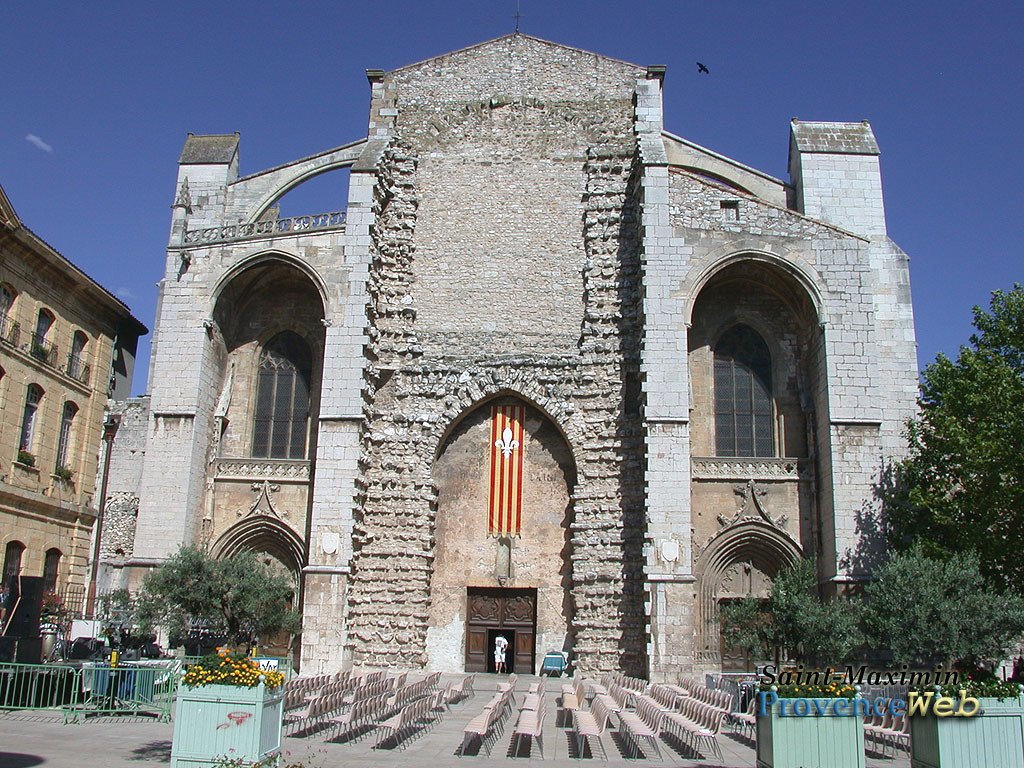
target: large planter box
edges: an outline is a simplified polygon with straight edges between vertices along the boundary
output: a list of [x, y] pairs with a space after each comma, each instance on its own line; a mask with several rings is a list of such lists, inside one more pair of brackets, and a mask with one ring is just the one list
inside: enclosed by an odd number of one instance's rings
[[979, 698], [980, 713], [973, 717], [913, 717], [910, 721], [912, 768], [1021, 768], [1024, 764], [1024, 696], [1014, 699]]
[[766, 716], [757, 716], [757, 768], [865, 768], [864, 736], [861, 717], [835, 716], [830, 709], [835, 699], [819, 699], [827, 707], [824, 717], [813, 714], [803, 717], [792, 716], [791, 702], [787, 702], [787, 717], [779, 715], [781, 702], [775, 704]]
[[190, 688], [179, 684], [176, 701], [171, 760], [171, 768], [186, 768], [192, 766], [207, 766], [224, 757], [252, 763], [280, 753], [281, 745], [284, 686], [269, 692], [262, 683], [253, 688], [218, 685]]

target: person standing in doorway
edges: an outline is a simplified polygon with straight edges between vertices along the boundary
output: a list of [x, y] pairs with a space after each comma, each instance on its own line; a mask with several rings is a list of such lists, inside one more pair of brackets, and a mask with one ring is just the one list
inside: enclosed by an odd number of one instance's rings
[[495, 639], [494, 655], [495, 667], [495, 671], [500, 674], [505, 672], [505, 661], [508, 644], [508, 640], [502, 635], [497, 635]]

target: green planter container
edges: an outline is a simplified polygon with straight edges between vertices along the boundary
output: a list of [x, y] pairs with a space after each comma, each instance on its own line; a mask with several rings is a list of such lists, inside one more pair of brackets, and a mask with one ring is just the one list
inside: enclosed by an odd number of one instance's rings
[[191, 688], [179, 684], [175, 707], [171, 768], [187, 768], [193, 766], [207, 766], [224, 757], [241, 760], [245, 763], [253, 763], [280, 752], [281, 747], [284, 686], [269, 692], [262, 683], [254, 688], [214, 685]]
[[825, 716], [810, 715], [805, 717], [792, 717], [792, 702], [787, 702], [787, 717], [779, 715], [781, 702], [775, 704], [766, 716], [757, 717], [757, 768], [865, 768], [864, 736], [861, 717], [834, 716], [830, 710], [835, 699], [819, 699], [827, 708]]
[[972, 718], [953, 717], [913, 717], [910, 721], [912, 768], [1021, 768], [1024, 764], [1024, 696], [1014, 699], [979, 698], [981, 712]]

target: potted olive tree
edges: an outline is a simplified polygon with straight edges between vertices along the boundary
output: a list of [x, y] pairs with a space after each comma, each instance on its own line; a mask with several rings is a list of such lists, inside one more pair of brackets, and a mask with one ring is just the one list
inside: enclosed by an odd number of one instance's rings
[[915, 692], [924, 696], [953, 698], [953, 711], [960, 711], [964, 698], [978, 699], [976, 710], [973, 701], [961, 711], [973, 712], [972, 716], [936, 715], [934, 710], [909, 716], [912, 768], [1020, 768], [1024, 763], [1024, 697], [1018, 684], [998, 681], [990, 669], [1024, 636], [1024, 598], [1011, 592], [1001, 592], [989, 585], [983, 576], [979, 557], [971, 552], [942, 558], [930, 557], [917, 548], [895, 556], [878, 571], [876, 580], [866, 587], [865, 627], [873, 646], [890, 649], [896, 662], [920, 668], [944, 667], [958, 674], [957, 683]]
[[[726, 644], [747, 649], [753, 655], [762, 658], [776, 657], [802, 663], [806, 669], [846, 668], [838, 664], [851, 655], [860, 642], [859, 603], [844, 599], [824, 600], [818, 592], [816, 567], [813, 560], [803, 560], [778, 575], [767, 600], [745, 599], [722, 609], [722, 621]], [[828, 765], [837, 768], [861, 768], [865, 765], [864, 740], [861, 718], [853, 716], [857, 690], [839, 680], [819, 678], [810, 682], [803, 679], [777, 685], [766, 682], [759, 691], [756, 711], [757, 761], [758, 768], [796, 768], [813, 765]]]
[[229, 647], [188, 667], [177, 691], [171, 767], [214, 765], [226, 758], [246, 765], [280, 753], [285, 678], [278, 672], [264, 672], [244, 653], [257, 637], [299, 631], [300, 617], [291, 607], [295, 586], [287, 576], [274, 570], [249, 551], [218, 560], [197, 547], [184, 547], [146, 577], [138, 602], [138, 619], [144, 630], [160, 624], [179, 636], [190, 622], [197, 622], [226, 636]]

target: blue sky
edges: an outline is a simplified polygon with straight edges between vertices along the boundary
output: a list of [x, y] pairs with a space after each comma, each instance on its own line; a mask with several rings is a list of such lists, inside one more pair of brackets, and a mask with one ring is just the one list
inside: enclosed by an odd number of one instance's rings
[[[0, 120], [0, 182], [27, 225], [128, 303], [140, 320], [153, 328], [157, 280], [161, 278], [177, 162], [186, 133], [240, 133], [243, 175], [365, 136], [368, 100], [367, 68], [389, 69], [511, 32], [516, 0], [361, 3], [98, 2], [92, 3], [8, 2], [0, 26], [0, 58], [6, 78]], [[666, 64], [666, 129], [780, 178], [786, 178], [789, 119], [870, 120], [881, 147], [890, 236], [909, 253], [920, 362], [927, 365], [940, 350], [952, 355], [969, 336], [972, 305], [987, 305], [990, 292], [1024, 280], [1021, 246], [1024, 94], [1020, 31], [1024, 26], [1024, 3], [890, 2], [634, 2], [521, 0], [522, 32], [641, 64]], [[323, 181], [290, 199], [291, 212], [316, 212], [343, 207]], [[141, 352], [134, 390], [145, 391], [148, 337]], [[698, 59], [710, 68], [710, 76], [696, 73]]]

